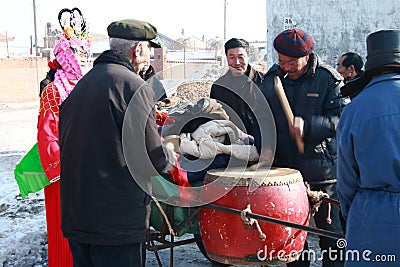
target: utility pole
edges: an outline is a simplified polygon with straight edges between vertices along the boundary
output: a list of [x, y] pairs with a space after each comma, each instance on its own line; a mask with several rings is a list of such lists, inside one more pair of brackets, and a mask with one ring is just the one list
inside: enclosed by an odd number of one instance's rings
[[35, 42], [35, 46], [36, 56], [39, 56], [39, 53], [37, 39], [37, 33], [36, 16], [36, 7], [35, 0], [33, 0], [33, 5], [34, 21], [34, 28]]
[[6, 42], [7, 54], [7, 58], [11, 57], [9, 55], [9, 49], [8, 36], [7, 29], [6, 31]]
[[224, 38], [223, 40], [225, 44], [226, 38], [226, 12], [227, 0], [224, 0]]

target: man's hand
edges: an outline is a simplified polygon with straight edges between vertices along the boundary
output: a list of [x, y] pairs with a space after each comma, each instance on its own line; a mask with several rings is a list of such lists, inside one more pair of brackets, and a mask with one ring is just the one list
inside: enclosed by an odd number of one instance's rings
[[263, 147], [260, 154], [260, 158], [259, 160], [260, 162], [264, 162], [268, 165], [271, 165], [274, 159], [274, 155], [272, 149], [268, 147]]
[[304, 120], [300, 117], [294, 117], [293, 124], [289, 124], [289, 131], [290, 135], [296, 142], [299, 152], [299, 153], [303, 154], [304, 152], [304, 144], [303, 140], [304, 132]]
[[248, 167], [248, 170], [252, 171], [256, 171], [259, 168], [266, 166], [271, 166], [274, 159], [274, 156], [271, 148], [267, 147], [263, 147], [265, 148], [262, 148], [259, 159], [259, 162]]
[[298, 138], [302, 139], [304, 134], [304, 120], [300, 117], [294, 117], [294, 121], [292, 125], [289, 125], [290, 136], [294, 139]]

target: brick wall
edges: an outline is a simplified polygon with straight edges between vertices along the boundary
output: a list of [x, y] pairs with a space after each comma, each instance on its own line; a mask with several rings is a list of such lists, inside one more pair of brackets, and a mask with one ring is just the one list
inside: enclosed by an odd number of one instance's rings
[[17, 103], [34, 101], [39, 99], [38, 93], [39, 91], [39, 83], [45, 76], [48, 70], [47, 63], [47, 59], [41, 58], [0, 58], [0, 103]]

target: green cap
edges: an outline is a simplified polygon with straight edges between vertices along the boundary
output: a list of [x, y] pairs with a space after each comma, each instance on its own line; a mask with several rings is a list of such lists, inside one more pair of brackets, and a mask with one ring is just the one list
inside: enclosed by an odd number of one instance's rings
[[162, 46], [154, 41], [157, 36], [157, 31], [156, 27], [147, 22], [134, 19], [126, 19], [112, 22], [107, 28], [108, 34], [110, 38], [119, 38], [129, 40], [145, 41], [149, 41], [152, 47], [159, 48]]

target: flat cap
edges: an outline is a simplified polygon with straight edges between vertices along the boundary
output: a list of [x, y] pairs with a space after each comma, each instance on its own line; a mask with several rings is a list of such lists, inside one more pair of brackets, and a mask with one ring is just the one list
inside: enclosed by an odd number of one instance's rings
[[149, 41], [152, 47], [158, 48], [162, 46], [153, 40], [157, 37], [157, 31], [156, 27], [151, 24], [147, 22], [134, 19], [126, 19], [112, 22], [107, 28], [108, 34], [110, 38], [119, 38], [129, 40], [145, 41]]

